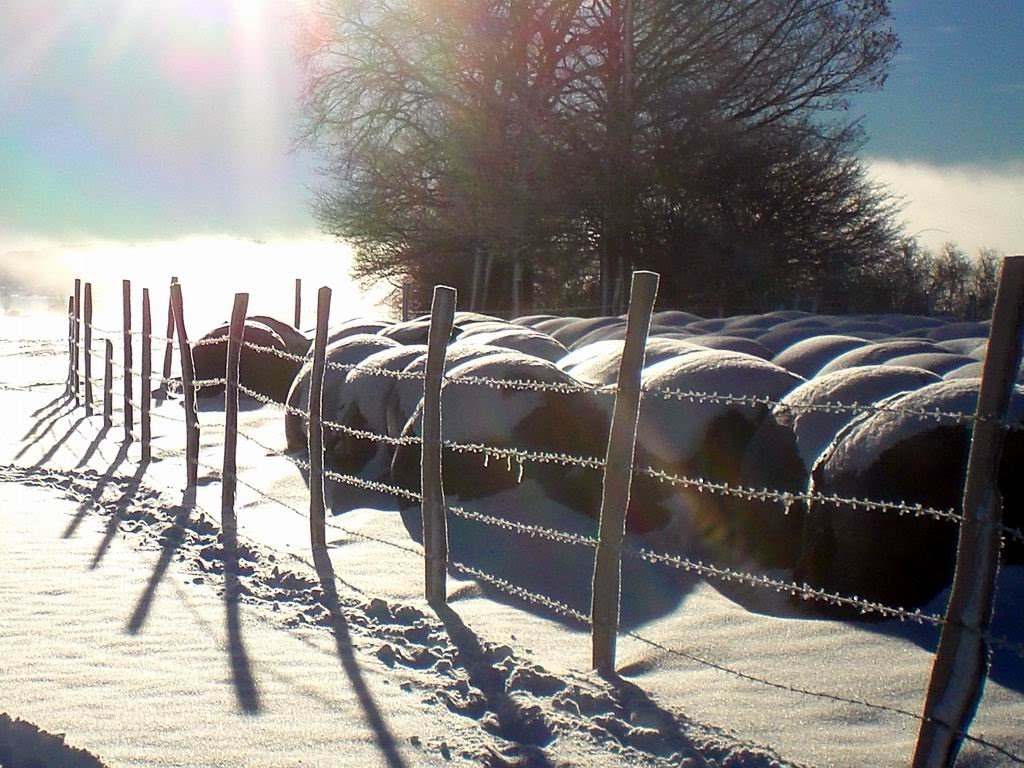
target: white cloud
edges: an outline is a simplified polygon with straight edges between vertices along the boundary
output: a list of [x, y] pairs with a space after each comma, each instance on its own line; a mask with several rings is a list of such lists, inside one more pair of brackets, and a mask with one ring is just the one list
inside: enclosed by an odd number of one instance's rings
[[998, 167], [967, 165], [934, 165], [877, 158], [868, 160], [868, 165], [875, 178], [886, 185], [907, 203], [903, 213], [908, 233], [917, 233], [920, 240], [929, 247], [936, 248], [946, 241], [952, 241], [972, 255], [981, 247], [993, 247], [1007, 255], [1024, 254], [1024, 162], [1011, 163]]

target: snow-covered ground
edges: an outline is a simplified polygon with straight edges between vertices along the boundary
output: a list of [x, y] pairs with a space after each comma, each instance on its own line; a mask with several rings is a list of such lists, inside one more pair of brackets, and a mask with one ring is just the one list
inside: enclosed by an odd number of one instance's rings
[[[590, 643], [587, 629], [544, 608], [453, 573], [449, 581], [449, 610], [433, 611], [422, 598], [423, 561], [415, 536], [415, 518], [384, 497], [353, 497], [347, 489], [332, 489], [351, 510], [328, 520], [329, 557], [313, 557], [308, 545], [308, 492], [300, 469], [275, 453], [286, 448], [282, 413], [247, 400], [240, 417], [237, 563], [226, 557], [220, 530], [223, 413], [216, 403], [203, 406], [200, 484], [194, 499], [185, 495], [181, 402], [166, 400], [154, 412], [154, 462], [142, 466], [138, 442], [124, 444], [120, 412], [109, 431], [63, 397], [66, 362], [65, 319], [0, 317], [0, 649], [0, 712], [35, 726], [18, 730], [24, 748], [43, 743], [40, 731], [65, 735], [67, 765], [153, 766], [416, 765], [426, 764], [726, 766], [907, 764], [912, 752], [938, 631], [915, 624], [834, 622], [800, 616], [776, 593], [741, 593], [654, 566], [627, 565], [623, 593], [626, 632], [618, 642], [618, 678], [604, 679], [589, 671]], [[528, 585], [586, 612], [593, 550], [452, 522], [452, 556], [513, 583]], [[979, 713], [959, 764], [977, 766], [1024, 762], [1024, 658], [999, 650]], [[996, 634], [1023, 641], [1024, 574], [1016, 568], [1003, 570]], [[593, 524], [532, 495], [526, 486], [494, 503], [522, 506], [520, 518], [590, 533]], [[16, 768], [18, 757], [2, 752], [9, 729], [0, 722], [0, 766]], [[927, 609], [942, 613], [943, 597]]]

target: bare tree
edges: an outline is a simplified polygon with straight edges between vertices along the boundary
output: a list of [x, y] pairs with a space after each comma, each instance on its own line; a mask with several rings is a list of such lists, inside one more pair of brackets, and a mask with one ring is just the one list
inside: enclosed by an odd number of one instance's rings
[[[807, 292], [828, 296], [865, 261], [856, 255], [898, 246], [887, 194], [870, 185], [854, 156], [859, 132], [843, 115], [849, 94], [880, 86], [898, 42], [888, 26], [888, 0], [551, 0], [384, 0], [321, 0], [322, 30], [306, 47], [308, 138], [322, 148], [326, 184], [315, 202], [325, 229], [354, 243], [363, 276], [445, 278], [487, 297], [487, 306], [498, 308], [508, 292], [490, 291], [483, 276], [519, 275], [541, 301], [565, 300], [571, 291], [609, 303], [615, 279], [637, 264], [693, 274], [762, 274], [773, 286], [752, 298]], [[661, 293], [670, 301], [687, 297], [683, 289]], [[746, 301], [741, 292], [727, 292], [719, 300]]]

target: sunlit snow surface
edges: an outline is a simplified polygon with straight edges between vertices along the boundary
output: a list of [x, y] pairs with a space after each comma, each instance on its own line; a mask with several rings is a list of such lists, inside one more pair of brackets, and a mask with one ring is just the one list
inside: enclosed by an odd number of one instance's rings
[[[184, 428], [180, 400], [155, 406], [153, 463], [141, 470], [137, 441], [124, 447], [119, 391], [113, 427], [104, 434], [100, 415], [86, 418], [62, 397], [66, 363], [65, 319], [0, 318], [0, 394], [4, 424], [0, 465], [0, 638], [2, 709], [97, 755], [109, 765], [294, 765], [547, 764], [626, 765], [904, 765], [912, 751], [938, 631], [894, 622], [856, 624], [802, 618], [775, 592], [744, 596], [745, 609], [723, 595], [719, 585], [627, 563], [624, 587], [625, 633], [618, 642], [620, 679], [605, 681], [589, 672], [590, 636], [577, 623], [464, 578], [449, 578], [450, 611], [435, 612], [421, 600], [423, 564], [416, 535], [416, 510], [399, 513], [389, 499], [334, 488], [354, 510], [329, 519], [330, 563], [312, 558], [308, 545], [308, 493], [301, 470], [274, 452], [284, 449], [283, 415], [271, 407], [242, 402], [237, 511], [241, 540], [238, 578], [225, 576], [219, 540], [223, 413], [216, 401], [203, 406], [200, 482], [194, 511], [182, 505]], [[450, 529], [453, 558], [586, 611], [593, 550], [457, 522]], [[1024, 660], [999, 651], [972, 734], [1023, 755]], [[592, 534], [594, 522], [549, 502], [530, 484], [488, 500], [479, 509], [517, 521]], [[995, 632], [1022, 642], [1023, 568], [1004, 568]], [[960, 757], [963, 765], [1004, 765], [1008, 756], [969, 742]], [[944, 595], [925, 610], [942, 613]]]

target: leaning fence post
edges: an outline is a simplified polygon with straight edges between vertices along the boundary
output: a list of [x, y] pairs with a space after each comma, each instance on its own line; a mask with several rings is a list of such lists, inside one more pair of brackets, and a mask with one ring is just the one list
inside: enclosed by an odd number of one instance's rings
[[294, 327], [300, 330], [301, 314], [301, 278], [296, 278], [295, 281], [294, 308]]
[[186, 456], [187, 488], [195, 488], [198, 478], [198, 457], [200, 437], [200, 430], [196, 406], [194, 383], [194, 368], [192, 354], [187, 335], [183, 313], [183, 301], [180, 283], [171, 283], [171, 299], [178, 338], [184, 402], [186, 430]]
[[319, 289], [318, 295], [317, 316], [313, 360], [310, 383], [308, 434], [308, 447], [310, 466], [310, 529], [311, 545], [314, 549], [326, 547], [326, 512], [323, 457], [322, 407], [322, 393], [326, 364], [326, 352], [330, 307], [332, 292], [329, 287], [324, 286]]
[[1004, 258], [993, 314], [967, 468], [955, 572], [946, 614], [933, 667], [913, 762], [914, 768], [927, 768], [952, 766], [981, 697], [988, 668], [990, 650], [985, 636], [990, 626], [1000, 551], [1002, 501], [996, 484], [1009, 406], [1021, 358], [1021, 333], [1024, 328], [1024, 255]]
[[108, 338], [105, 342], [104, 377], [103, 420], [103, 425], [105, 430], [109, 429], [112, 425], [113, 381], [113, 342]]
[[[173, 302], [169, 296], [168, 302], [166, 334], [166, 342], [164, 352], [161, 383], [158, 389], [158, 394], [161, 399], [166, 396], [167, 388], [170, 378], [172, 370], [172, 354], [175, 323], [174, 324]], [[178, 283], [178, 278], [171, 276], [171, 285]]]
[[645, 358], [645, 351], [659, 280], [658, 273], [637, 270], [633, 275], [624, 349], [619, 369], [616, 393], [608, 441], [599, 522], [599, 541], [596, 552], [592, 588], [592, 666], [601, 673], [614, 672], [616, 645], [620, 611], [621, 557], [625, 531], [625, 521], [630, 492], [641, 394], [641, 376]]
[[92, 299], [92, 285], [87, 281], [84, 286], [84, 391], [86, 416], [93, 416], [93, 392], [91, 352], [92, 340], [92, 316], [93, 312]]
[[442, 458], [441, 429], [442, 425], [441, 394], [447, 348], [453, 325], [457, 294], [455, 289], [447, 286], [435, 286], [432, 303], [431, 318], [428, 335], [428, 349], [425, 375], [422, 414], [421, 486], [423, 539], [425, 559], [425, 592], [427, 601], [433, 605], [444, 605], [447, 599], [446, 576], [448, 553], [446, 514], [442, 478]]
[[152, 326], [149, 288], [143, 288], [142, 297], [142, 317], [140, 401], [141, 409], [140, 419], [141, 423], [141, 457], [143, 462], [148, 462], [151, 458], [151, 409], [152, 387]]
[[131, 441], [134, 422], [132, 399], [133, 384], [132, 379], [131, 294], [131, 281], [126, 279], [122, 281], [123, 313], [123, 351], [124, 369], [123, 390], [124, 412], [124, 441]]
[[244, 337], [244, 324], [249, 296], [245, 293], [236, 293], [230, 322], [226, 356], [225, 413], [224, 452], [222, 476], [222, 514], [221, 525], [225, 542], [235, 540], [237, 536], [237, 521], [234, 508], [237, 480], [238, 393], [240, 355]]
[[73, 392], [76, 403], [79, 401], [79, 393], [81, 389], [80, 378], [79, 374], [80, 368], [81, 314], [81, 279], [77, 278], [74, 281], [74, 314], [73, 337]]

